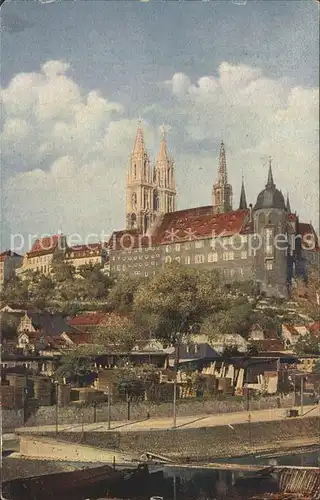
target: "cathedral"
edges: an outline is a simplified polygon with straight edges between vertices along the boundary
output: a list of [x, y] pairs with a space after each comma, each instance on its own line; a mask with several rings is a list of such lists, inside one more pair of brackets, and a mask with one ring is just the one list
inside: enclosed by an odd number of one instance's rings
[[168, 212], [174, 212], [176, 209], [176, 189], [174, 173], [174, 163], [168, 155], [165, 132], [163, 134], [156, 164], [152, 167], [149, 159], [144, 140], [143, 132], [141, 126], [139, 126], [133, 151], [131, 157], [130, 165], [126, 181], [126, 226], [128, 230], [137, 229], [145, 234], [151, 228], [159, 216]]
[[233, 207], [233, 189], [228, 180], [226, 150], [223, 141], [220, 146], [216, 181], [213, 185], [211, 204], [182, 210], [176, 209], [176, 198], [175, 165], [167, 150], [166, 134], [162, 136], [156, 163], [151, 166], [141, 126], [139, 126], [126, 178], [126, 230], [114, 231], [109, 242], [109, 252], [110, 272], [145, 277], [155, 275], [158, 269], [169, 263], [176, 261], [183, 265], [217, 270], [226, 283], [252, 280], [266, 295], [283, 297], [288, 296], [294, 276], [307, 277], [307, 264], [319, 261], [319, 249], [317, 236], [311, 224], [300, 222], [298, 215], [291, 210], [289, 196], [286, 200], [274, 181], [271, 157], [265, 186], [258, 195], [255, 204], [247, 204], [245, 188], [243, 178], [239, 202]]

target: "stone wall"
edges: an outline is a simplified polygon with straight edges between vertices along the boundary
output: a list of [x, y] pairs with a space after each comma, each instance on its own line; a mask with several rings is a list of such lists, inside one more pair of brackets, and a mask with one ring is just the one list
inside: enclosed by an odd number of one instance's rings
[[[230, 397], [229, 399], [221, 400], [214, 399], [210, 400], [183, 400], [178, 403], [178, 416], [193, 416], [242, 411], [246, 410], [246, 401]], [[172, 403], [167, 403], [155, 404], [147, 402], [131, 404], [130, 411], [130, 420], [142, 420], [146, 418], [148, 412], [150, 417], [171, 417], [173, 413]], [[82, 407], [76, 404], [72, 404], [67, 407], [59, 407], [58, 414], [58, 420], [60, 424], [73, 424], [92, 423], [94, 418], [94, 409], [91, 407]], [[54, 405], [50, 407], [40, 407], [33, 412], [26, 422], [26, 426], [51, 425], [55, 424], [56, 418], [56, 409]], [[11, 431], [15, 428], [23, 426], [23, 410], [10, 410], [2, 409], [2, 424], [3, 432]], [[250, 404], [251, 410], [277, 408], [279, 402], [278, 398], [274, 396], [257, 400], [252, 400]], [[113, 421], [127, 420], [127, 404], [123, 403], [115, 403], [111, 409], [111, 417]], [[108, 421], [108, 409], [107, 404], [101, 404], [96, 409], [96, 414], [97, 422]], [[293, 394], [279, 400], [282, 408], [289, 408], [295, 405]]]
[[[184, 429], [153, 430], [136, 432], [96, 431], [82, 433], [78, 432], [62, 432], [57, 438], [67, 442], [80, 443], [124, 453], [133, 452], [141, 456], [146, 452], [150, 452], [183, 462], [194, 461], [213, 461], [219, 458], [232, 457], [266, 451], [294, 448], [294, 447], [319, 443], [320, 435], [320, 422], [319, 417], [306, 417], [302, 418], [289, 418], [285, 420], [237, 424], [231, 426], [221, 426]], [[52, 432], [38, 432], [34, 434], [50, 437]]]

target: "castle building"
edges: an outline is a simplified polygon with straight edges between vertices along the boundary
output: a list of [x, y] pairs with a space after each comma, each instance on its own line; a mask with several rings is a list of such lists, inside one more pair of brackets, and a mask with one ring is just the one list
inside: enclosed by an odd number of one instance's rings
[[147, 233], [154, 224], [158, 217], [168, 212], [174, 212], [176, 208], [175, 200], [176, 196], [175, 178], [174, 171], [174, 163], [168, 154], [165, 134], [163, 134], [156, 164], [152, 167], [149, 159], [144, 140], [143, 132], [141, 126], [139, 126], [133, 151], [131, 155], [129, 168], [127, 173], [126, 184], [126, 226], [127, 230], [137, 230], [143, 233]]
[[258, 195], [255, 205], [248, 205], [243, 177], [238, 209], [234, 210], [232, 204], [232, 186], [228, 182], [226, 151], [224, 143], [220, 144], [220, 149], [217, 179], [212, 188], [212, 204], [183, 210], [176, 210], [176, 190], [173, 161], [168, 156], [165, 136], [163, 136], [157, 161], [152, 174], [141, 127], [139, 126], [127, 176], [126, 193], [126, 230], [114, 232], [109, 241], [110, 273], [138, 276], [153, 276], [159, 268], [177, 260], [181, 265], [216, 269], [224, 282], [251, 280], [270, 296], [286, 296], [290, 288], [293, 276], [306, 276], [307, 263], [319, 261], [319, 243], [312, 224], [300, 223], [298, 215], [292, 212], [288, 194], [286, 202], [281, 191], [277, 188], [273, 178], [271, 158], [265, 187]]

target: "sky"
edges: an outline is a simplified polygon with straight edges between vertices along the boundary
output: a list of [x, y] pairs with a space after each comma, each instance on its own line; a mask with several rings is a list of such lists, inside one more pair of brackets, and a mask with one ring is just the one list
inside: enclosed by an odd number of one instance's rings
[[140, 116], [142, 122], [148, 151], [152, 162], [159, 150], [162, 123], [168, 128], [167, 142], [170, 155], [174, 158], [178, 192], [177, 199], [178, 209], [210, 204], [212, 187], [217, 175], [219, 145], [222, 139], [226, 145], [228, 176], [234, 192], [233, 208], [238, 208], [242, 174], [245, 180], [248, 202], [253, 202], [266, 183], [268, 156], [272, 157], [274, 180], [285, 196], [289, 192], [292, 210], [298, 213], [302, 221], [311, 221], [318, 228], [319, 196], [318, 39], [318, 4], [313, 0], [248, 0], [244, 6], [229, 0], [205, 2], [197, 1], [71, 1], [49, 2], [12, 0], [1, 7], [1, 249], [21, 246], [22, 237], [26, 251], [36, 236], [61, 232], [68, 235], [78, 234], [83, 242], [91, 238], [87, 235], [108, 234], [125, 226], [125, 176]]

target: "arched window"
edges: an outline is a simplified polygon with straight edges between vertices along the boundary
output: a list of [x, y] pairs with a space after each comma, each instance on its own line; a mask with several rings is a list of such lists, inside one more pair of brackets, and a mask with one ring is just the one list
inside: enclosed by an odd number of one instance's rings
[[159, 209], [159, 196], [157, 191], [154, 191], [153, 200], [153, 207], [155, 211], [158, 211]]
[[144, 232], [146, 232], [148, 228], [148, 225], [149, 219], [147, 215], [144, 215]]
[[147, 177], [147, 162], [145, 159], [144, 164], [144, 179], [148, 178]]
[[145, 209], [149, 209], [149, 194], [150, 193], [146, 192], [144, 194], [144, 207]]
[[134, 192], [132, 195], [132, 205], [133, 209], [136, 209], [137, 205], [137, 194]]
[[134, 214], [131, 214], [130, 221], [131, 229], [135, 229], [137, 226], [137, 219], [136, 214], [132, 213]]
[[136, 177], [136, 164], [134, 164], [133, 167], [133, 175], [135, 179]]

